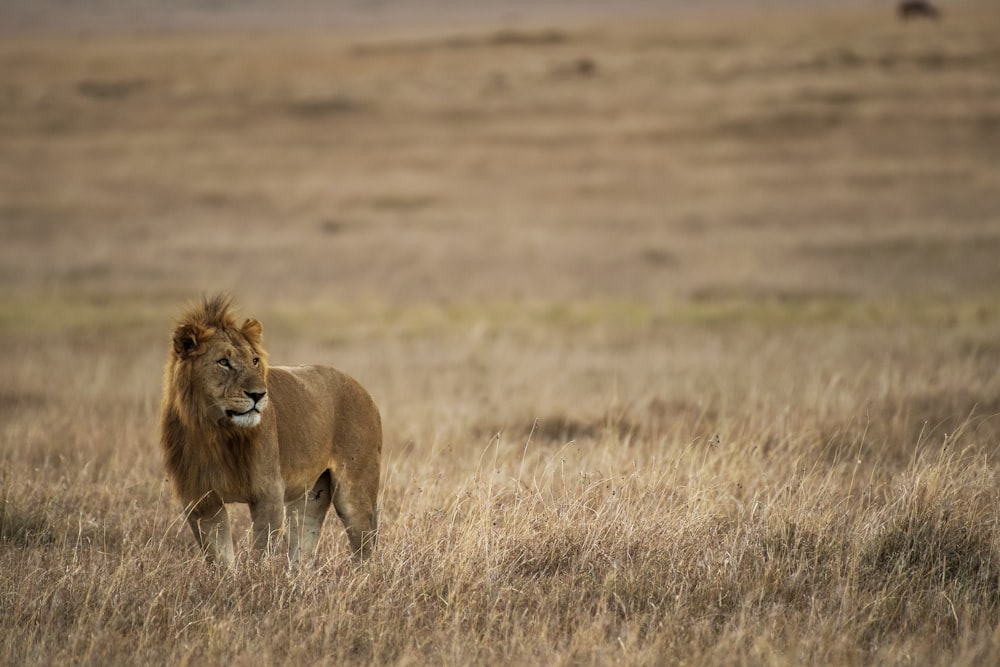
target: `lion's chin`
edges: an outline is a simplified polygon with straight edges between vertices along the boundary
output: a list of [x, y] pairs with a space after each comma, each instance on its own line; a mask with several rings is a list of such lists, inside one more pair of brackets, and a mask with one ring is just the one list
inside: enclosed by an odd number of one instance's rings
[[233, 424], [245, 428], [249, 428], [256, 427], [261, 422], [261, 414], [256, 410], [251, 410], [247, 412], [239, 414], [230, 414], [229, 417]]

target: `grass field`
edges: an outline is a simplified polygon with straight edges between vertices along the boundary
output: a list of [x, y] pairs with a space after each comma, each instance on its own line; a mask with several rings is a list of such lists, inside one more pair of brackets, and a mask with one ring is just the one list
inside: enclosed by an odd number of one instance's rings
[[[0, 664], [815, 664], [982, 665], [1000, 660], [1000, 82], [999, 13], [987, 3], [954, 3], [941, 22], [900, 24], [886, 11], [726, 12], [653, 21], [369, 30], [10, 36], [0, 46]], [[356, 566], [336, 519], [328, 522], [315, 569], [291, 573], [282, 559], [254, 560], [243, 535], [237, 570], [223, 573], [203, 563], [162, 472], [157, 429], [161, 376], [173, 319], [185, 302], [215, 291], [231, 291], [246, 314], [261, 318], [272, 362], [335, 364], [363, 381], [382, 409], [385, 435], [380, 547], [372, 561]], [[241, 536], [249, 515], [234, 510]]]

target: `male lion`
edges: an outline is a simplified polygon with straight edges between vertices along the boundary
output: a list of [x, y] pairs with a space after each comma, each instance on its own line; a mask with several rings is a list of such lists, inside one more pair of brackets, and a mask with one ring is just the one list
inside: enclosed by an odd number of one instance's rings
[[382, 436], [380, 415], [370, 395], [357, 381], [336, 369], [318, 366], [266, 367], [261, 324], [253, 318], [237, 324], [228, 296], [215, 296], [190, 309], [180, 320], [174, 332], [166, 368], [161, 413], [161, 441], [167, 469], [179, 498], [185, 503], [189, 525], [209, 560], [232, 565], [235, 561], [231, 531], [225, 503], [240, 502], [250, 505], [255, 548], [266, 551], [282, 527], [287, 509], [289, 526], [289, 556], [293, 561], [313, 555], [331, 500], [344, 525], [355, 556], [367, 559], [375, 545]]

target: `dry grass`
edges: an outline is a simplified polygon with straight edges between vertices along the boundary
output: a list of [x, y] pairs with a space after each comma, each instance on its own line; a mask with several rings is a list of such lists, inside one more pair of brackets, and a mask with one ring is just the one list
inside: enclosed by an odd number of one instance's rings
[[[996, 654], [993, 631], [1000, 619], [1000, 544], [995, 449], [1000, 429], [997, 405], [1000, 317], [983, 322], [855, 323], [848, 333], [838, 323], [597, 325], [489, 322], [432, 335], [382, 335], [375, 343], [362, 336], [320, 345], [309, 331], [291, 345], [295, 357], [344, 362], [371, 385], [386, 414], [388, 442], [381, 551], [360, 569], [351, 563], [338, 525], [330, 524], [317, 570], [290, 575], [282, 563], [243, 561], [235, 574], [218, 573], [201, 563], [162, 476], [155, 445], [156, 377], [162, 350], [149, 326], [138, 342], [118, 328], [95, 335], [56, 335], [14, 345], [3, 372], [15, 381], [5, 394], [2, 547], [5, 662], [356, 662], [538, 663], [789, 662], [977, 663]], [[75, 368], [64, 385], [47, 389], [44, 378], [63, 366]]]
[[[995, 14], [959, 3], [942, 24], [900, 26], [876, 14], [796, 15], [651, 24], [383, 36], [365, 34], [14, 38], [0, 42], [0, 377], [0, 663], [7, 664], [606, 664], [991, 664], [1000, 657], [1000, 461], [1000, 213], [997, 208], [1000, 95]], [[238, 570], [226, 574], [202, 564], [162, 474], [155, 427], [167, 332], [180, 300], [227, 288], [263, 323], [272, 361], [334, 363], [362, 379], [383, 409], [387, 438], [380, 551], [357, 568], [334, 519], [326, 529], [316, 570], [290, 573], [280, 560], [254, 561], [244, 540]]]

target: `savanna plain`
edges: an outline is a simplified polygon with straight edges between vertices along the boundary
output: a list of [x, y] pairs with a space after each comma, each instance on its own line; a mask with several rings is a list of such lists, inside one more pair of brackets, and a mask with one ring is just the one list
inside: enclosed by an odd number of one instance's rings
[[[0, 664], [712, 664], [983, 665], [1000, 661], [1000, 149], [1000, 12], [989, 2], [955, 2], [940, 22], [898, 22], [887, 8], [685, 12], [648, 21], [516, 23], [355, 29], [13, 34], [0, 44]], [[246, 509], [232, 508], [240, 535], [237, 568], [226, 572], [202, 561], [165, 477], [157, 442], [160, 389], [172, 323], [184, 304], [217, 290], [233, 293], [244, 315], [260, 318], [272, 363], [325, 363], [343, 368], [367, 386], [382, 410], [385, 434], [379, 548], [370, 562], [353, 563], [340, 524], [330, 517], [313, 567], [295, 571], [280, 557], [256, 560], [248, 550]]]

